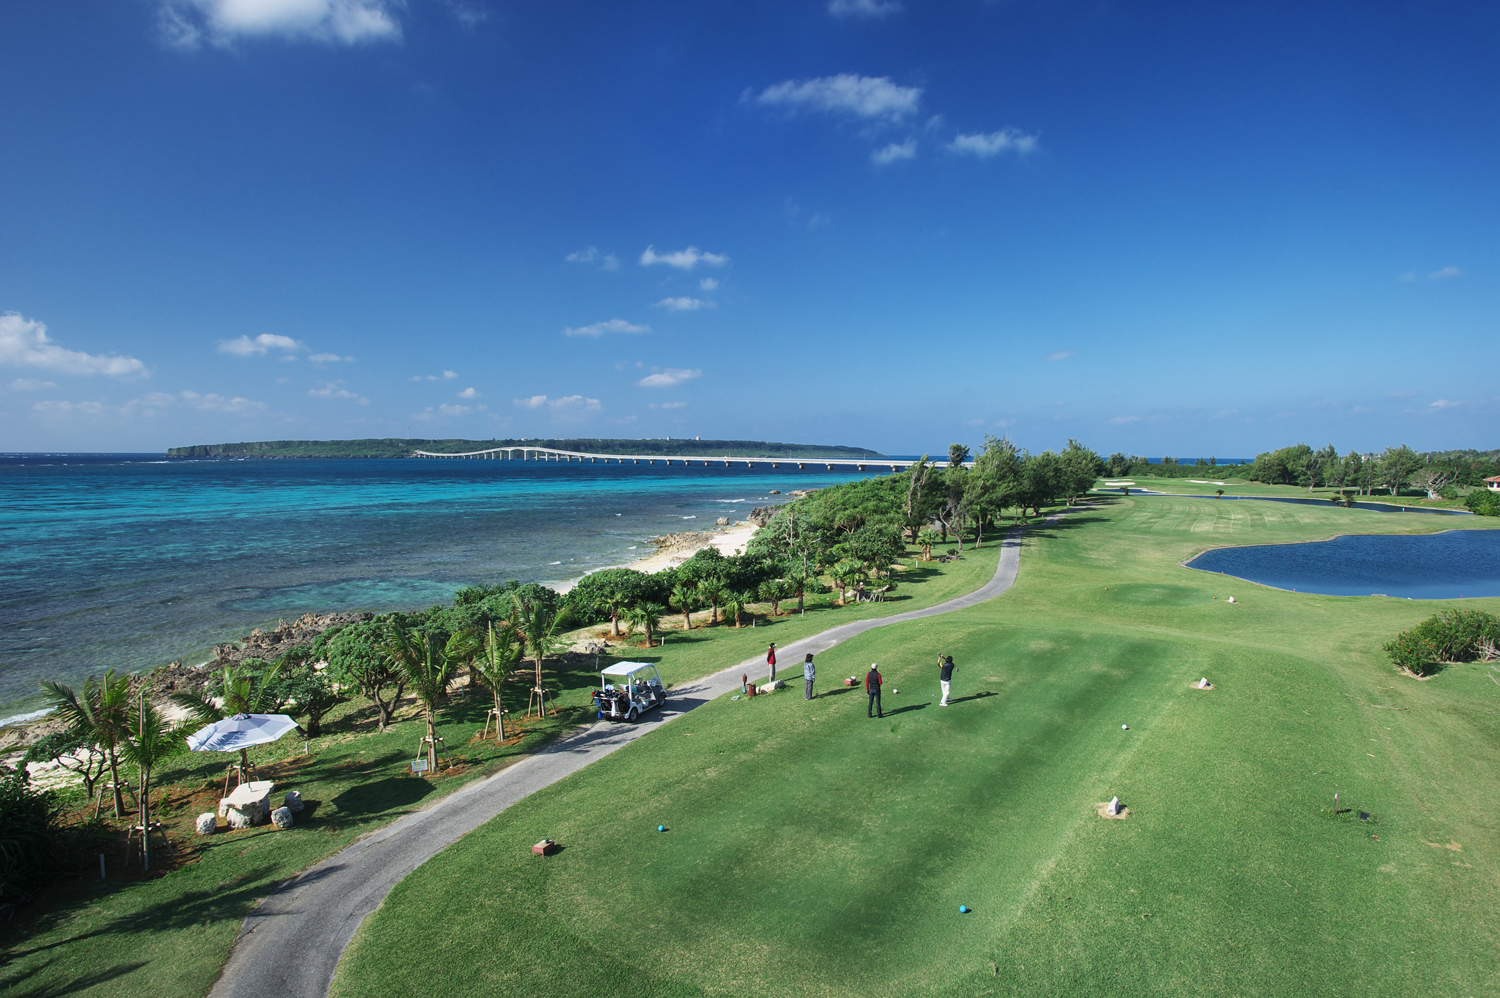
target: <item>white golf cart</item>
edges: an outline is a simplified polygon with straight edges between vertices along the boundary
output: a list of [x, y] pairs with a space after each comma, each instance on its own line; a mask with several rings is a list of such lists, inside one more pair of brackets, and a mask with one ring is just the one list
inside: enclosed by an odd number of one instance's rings
[[601, 670], [601, 689], [592, 693], [599, 719], [634, 721], [647, 710], [661, 706], [666, 698], [664, 686], [654, 663], [620, 662], [608, 666]]

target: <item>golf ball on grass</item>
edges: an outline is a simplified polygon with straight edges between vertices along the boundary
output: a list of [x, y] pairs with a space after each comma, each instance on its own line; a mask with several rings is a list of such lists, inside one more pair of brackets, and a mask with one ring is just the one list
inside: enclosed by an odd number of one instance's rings
[[658, 832], [665, 832], [665, 829], [666, 830], [664, 825], [658, 825]]
[[970, 909], [965, 905], [959, 905], [959, 912], [962, 914], [967, 914]]
[[1128, 730], [1128, 725], [1126, 724], [1122, 724], [1122, 730]]

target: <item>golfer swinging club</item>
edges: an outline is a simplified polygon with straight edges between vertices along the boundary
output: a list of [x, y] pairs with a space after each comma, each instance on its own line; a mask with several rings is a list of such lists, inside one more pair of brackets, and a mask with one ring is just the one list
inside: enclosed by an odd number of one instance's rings
[[951, 689], [951, 679], [954, 666], [952, 656], [939, 656], [941, 697], [939, 706], [948, 706]]
[[883, 717], [883, 712], [881, 708], [881, 693], [882, 677], [878, 670], [878, 664], [873, 662], [865, 678], [865, 688], [868, 696], [867, 717]]

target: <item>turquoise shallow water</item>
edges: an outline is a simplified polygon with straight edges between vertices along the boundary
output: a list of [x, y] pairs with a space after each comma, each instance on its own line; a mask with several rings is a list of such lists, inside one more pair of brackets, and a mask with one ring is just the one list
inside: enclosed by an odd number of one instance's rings
[[448, 600], [460, 585], [511, 578], [554, 583], [650, 554], [650, 536], [711, 526], [719, 515], [739, 519], [753, 507], [777, 501], [768, 491], [816, 487], [863, 476], [841, 472], [609, 466], [520, 462], [373, 460], [166, 461], [154, 455], [0, 455], [0, 721], [38, 708], [37, 680], [52, 677], [73, 683], [108, 666], [135, 671], [176, 659], [201, 662], [217, 642], [237, 639], [251, 628], [310, 611], [410, 608]]

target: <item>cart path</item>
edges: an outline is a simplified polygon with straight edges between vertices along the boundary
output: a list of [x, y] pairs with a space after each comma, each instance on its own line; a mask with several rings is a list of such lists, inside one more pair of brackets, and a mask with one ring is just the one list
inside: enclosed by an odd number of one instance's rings
[[[210, 998], [327, 998], [337, 963], [364, 917], [376, 909], [393, 886], [432, 856], [515, 803], [718, 696], [740, 687], [740, 675], [758, 676], [766, 663], [758, 656], [671, 690], [672, 698], [651, 717], [631, 725], [602, 720], [558, 739], [545, 749], [493, 775], [446, 796], [431, 807], [408, 814], [293, 877], [265, 899], [247, 916], [225, 967], [209, 994]], [[801, 676], [797, 667], [806, 652], [820, 653], [868, 630], [972, 607], [1007, 592], [1018, 576], [1021, 540], [1028, 527], [1014, 527], [1005, 534], [995, 574], [986, 584], [971, 593], [925, 609], [842, 624], [779, 648], [796, 680]], [[1049, 525], [1063, 514], [1041, 521]]]

